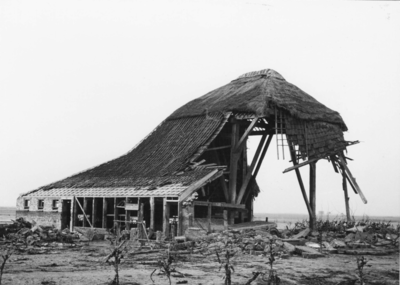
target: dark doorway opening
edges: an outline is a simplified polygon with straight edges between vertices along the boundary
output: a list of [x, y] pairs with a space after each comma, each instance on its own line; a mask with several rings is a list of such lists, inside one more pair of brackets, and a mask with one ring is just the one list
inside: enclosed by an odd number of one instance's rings
[[62, 200], [62, 204], [61, 221], [61, 229], [65, 229], [66, 228], [70, 229], [71, 213], [71, 200]]
[[143, 221], [145, 222], [145, 226], [146, 228], [150, 227], [151, 212], [150, 205], [150, 199], [148, 198], [140, 198], [140, 203], [143, 204]]
[[157, 197], [155, 198], [154, 199], [155, 208], [154, 211], [154, 231], [162, 231], [163, 229], [163, 198], [159, 198]]

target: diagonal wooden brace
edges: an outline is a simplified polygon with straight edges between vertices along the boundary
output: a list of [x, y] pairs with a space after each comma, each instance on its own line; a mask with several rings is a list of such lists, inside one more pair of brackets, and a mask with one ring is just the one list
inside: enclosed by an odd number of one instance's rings
[[[251, 179], [252, 175], [252, 173], [255, 167], [261, 151], [266, 139], [267, 135], [267, 133], [265, 133], [261, 139], [256, 151], [249, 169], [248, 170], [245, 180], [243, 182], [236, 201], [236, 204], [240, 204], [246, 189]], [[270, 138], [272, 137], [271, 135]]]
[[236, 144], [234, 152], [236, 153], [240, 153], [245, 145], [245, 143], [250, 133], [257, 122], [258, 120], [258, 118], [255, 118], [250, 124], [242, 136], [237, 144]]
[[[301, 176], [300, 172], [298, 168], [295, 168], [295, 170], [298, 181], [303, 197], [304, 200], [309, 214], [309, 216], [314, 216], [314, 215], [309, 202], [305, 189]], [[293, 163], [294, 167], [295, 166], [297, 165], [297, 161], [294, 148], [290, 143], [289, 146], [291, 156]]]
[[84, 216], [89, 224], [92, 229], [93, 227], [91, 223], [86, 215], [86, 214], [83, 208], [77, 198], [74, 196], [75, 199], [77, 203], [81, 209], [83, 213]]
[[360, 196], [364, 204], [367, 204], [367, 200], [357, 183], [355, 178], [352, 175], [346, 163], [345, 164], [345, 159], [343, 155], [344, 154], [338, 154], [338, 161], [343, 168], [344, 171], [352, 187], [354, 187], [354, 188]]

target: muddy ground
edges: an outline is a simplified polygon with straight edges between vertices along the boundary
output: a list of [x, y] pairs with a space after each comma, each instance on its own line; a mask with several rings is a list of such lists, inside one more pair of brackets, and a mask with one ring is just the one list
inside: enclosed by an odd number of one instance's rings
[[[2, 284], [92, 284], [110, 284], [115, 274], [112, 265], [104, 263], [104, 259], [113, 249], [109, 242], [103, 241], [98, 241], [78, 247], [65, 249], [61, 248], [39, 254], [14, 254], [6, 265]], [[282, 284], [342, 284], [355, 284], [357, 266], [356, 255], [331, 254], [324, 257], [315, 259], [308, 259], [295, 255], [277, 260], [274, 265]], [[200, 254], [180, 254], [174, 266], [182, 275], [175, 273], [171, 280], [173, 284], [224, 284], [223, 275], [223, 269], [219, 270], [220, 266], [216, 255], [204, 256]], [[150, 249], [147, 253], [136, 254], [132, 252], [126, 254], [120, 267], [120, 284], [153, 284], [150, 278], [151, 273], [158, 267], [155, 263], [160, 256], [156, 253], [152, 253]], [[364, 269], [366, 276], [366, 284], [399, 284], [399, 252], [384, 256], [365, 256], [368, 262]], [[246, 254], [240, 254], [233, 259], [233, 264], [235, 271], [232, 276], [232, 284], [245, 284], [255, 271], [266, 271], [267, 267], [268, 257]], [[156, 271], [153, 276], [154, 284], [169, 284], [168, 279]], [[259, 277], [253, 284], [268, 284]]]

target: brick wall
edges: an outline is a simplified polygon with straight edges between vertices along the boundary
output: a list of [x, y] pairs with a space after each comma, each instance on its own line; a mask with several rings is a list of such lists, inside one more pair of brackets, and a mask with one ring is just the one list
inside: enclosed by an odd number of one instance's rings
[[[16, 218], [22, 217], [30, 222], [34, 222], [37, 224], [45, 226], [53, 226], [60, 229], [61, 227], [61, 202], [57, 210], [53, 210], [53, 200], [57, 200], [62, 201], [57, 197], [47, 197], [43, 198], [39, 197], [19, 197], [17, 200], [17, 205]], [[44, 200], [43, 209], [39, 209], [39, 200]], [[29, 209], [25, 209], [25, 200], [29, 200]]]

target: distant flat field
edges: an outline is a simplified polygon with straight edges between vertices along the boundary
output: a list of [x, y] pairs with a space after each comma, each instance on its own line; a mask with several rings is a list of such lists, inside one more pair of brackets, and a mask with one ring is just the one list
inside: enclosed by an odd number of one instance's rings
[[[288, 226], [293, 226], [297, 222], [302, 222], [308, 220], [308, 214], [285, 214], [263, 213], [254, 213], [254, 220], [264, 220], [268, 217], [268, 222], [274, 222], [277, 224], [278, 228], [282, 229]], [[351, 216], [357, 221], [364, 220], [368, 220], [374, 222], [390, 222], [395, 226], [400, 223], [400, 217], [390, 216]], [[322, 215], [318, 216], [317, 215], [317, 219], [328, 220], [326, 219], [333, 220], [344, 220], [346, 216], [340, 216], [328, 215]]]
[[16, 208], [14, 207], [0, 207], [0, 221], [10, 221], [11, 219], [15, 219], [16, 215]]

